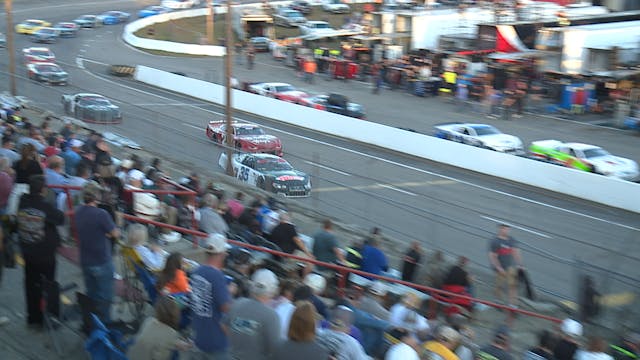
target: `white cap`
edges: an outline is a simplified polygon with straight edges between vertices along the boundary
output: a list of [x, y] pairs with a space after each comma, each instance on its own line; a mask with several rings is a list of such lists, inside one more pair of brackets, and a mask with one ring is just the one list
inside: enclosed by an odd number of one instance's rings
[[131, 159], [127, 159], [123, 160], [120, 166], [127, 169], [131, 169], [133, 167], [134, 163]]
[[419, 357], [416, 351], [410, 346], [403, 342], [393, 345], [388, 351], [385, 357], [385, 360], [419, 360]]
[[215, 233], [209, 235], [205, 241], [204, 248], [207, 253], [215, 254], [227, 252], [225, 251], [230, 248], [230, 247], [225, 236], [219, 233]]
[[324, 292], [326, 287], [326, 282], [325, 278], [321, 275], [315, 273], [311, 273], [306, 276], [304, 280], [304, 284], [310, 287], [312, 290], [314, 294], [320, 294]]
[[82, 147], [84, 144], [84, 142], [80, 140], [76, 139], [71, 139], [69, 142], [69, 146], [72, 147]]
[[134, 170], [129, 171], [128, 176], [128, 180], [137, 180], [141, 181], [141, 180], [145, 179], [145, 174], [141, 171], [136, 169], [132, 169]]
[[278, 279], [275, 274], [271, 271], [263, 268], [258, 270], [253, 274], [251, 278], [252, 286], [252, 293], [255, 295], [263, 295], [272, 296], [276, 294], [278, 290], [279, 283]]
[[566, 318], [568, 319], [564, 319], [561, 325], [561, 331], [565, 334], [567, 335], [575, 338], [580, 337], [583, 335], [583, 326], [578, 322], [572, 319]]

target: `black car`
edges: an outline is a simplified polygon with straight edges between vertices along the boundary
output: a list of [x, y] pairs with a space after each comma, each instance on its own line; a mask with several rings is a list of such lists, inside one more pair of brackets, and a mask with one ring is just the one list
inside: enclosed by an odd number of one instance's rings
[[68, 82], [68, 73], [61, 69], [57, 64], [49, 63], [31, 63], [27, 65], [29, 79], [41, 82], [45, 82], [51, 84], [62, 85], [66, 85]]

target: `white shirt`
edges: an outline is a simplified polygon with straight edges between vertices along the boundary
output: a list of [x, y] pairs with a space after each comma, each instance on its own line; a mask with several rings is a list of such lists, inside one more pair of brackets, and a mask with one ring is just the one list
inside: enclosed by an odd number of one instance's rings
[[413, 333], [429, 329], [429, 325], [426, 319], [415, 311], [406, 307], [403, 303], [398, 303], [391, 307], [390, 312], [390, 317], [389, 321], [392, 326], [405, 328]]
[[291, 301], [285, 300], [280, 303], [274, 307], [274, 309], [278, 316], [280, 320], [281, 330], [282, 339], [284, 340], [288, 339], [288, 332], [290, 321], [292, 315], [295, 310], [295, 305], [293, 305]]
[[419, 356], [415, 350], [404, 342], [399, 343], [394, 345], [390, 348], [386, 354], [385, 360], [419, 360]]
[[168, 257], [169, 253], [163, 250], [156, 252], [151, 251], [150, 249], [143, 245], [136, 245], [134, 248], [137, 253], [140, 257], [142, 261], [145, 266], [152, 270], [162, 270], [164, 267], [167, 256]]

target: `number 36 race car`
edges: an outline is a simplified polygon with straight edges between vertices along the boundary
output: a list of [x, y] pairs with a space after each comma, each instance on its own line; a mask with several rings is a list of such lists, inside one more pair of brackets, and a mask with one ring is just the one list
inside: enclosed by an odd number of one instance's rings
[[[232, 156], [231, 162], [236, 178], [242, 181], [262, 189], [289, 197], [305, 197], [310, 195], [311, 189], [311, 184], [310, 177], [306, 174], [300, 171], [295, 170], [286, 160], [277, 156], [269, 154], [253, 154], [239, 153]], [[219, 165], [226, 170], [228, 159], [224, 151], [219, 158]]]
[[[260, 126], [248, 123], [232, 122], [232, 130], [233, 142], [236, 149], [243, 152], [260, 153], [270, 153], [279, 156], [283, 156], [281, 141], [275, 136], [266, 134]], [[210, 121], [207, 126], [206, 134], [208, 138], [220, 144], [226, 144], [226, 121]]]
[[565, 143], [555, 140], [542, 140], [532, 142], [529, 148], [530, 155], [533, 158], [576, 169], [595, 173], [631, 181], [638, 180], [639, 176], [638, 164], [632, 160], [612, 155], [603, 149], [597, 146], [579, 143]]

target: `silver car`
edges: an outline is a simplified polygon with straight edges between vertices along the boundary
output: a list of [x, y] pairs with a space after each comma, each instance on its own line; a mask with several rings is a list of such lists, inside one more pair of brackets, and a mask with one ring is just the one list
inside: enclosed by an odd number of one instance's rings
[[306, 22], [308, 20], [299, 11], [288, 8], [282, 8], [273, 16], [274, 24], [286, 27], [293, 27], [297, 26]]

